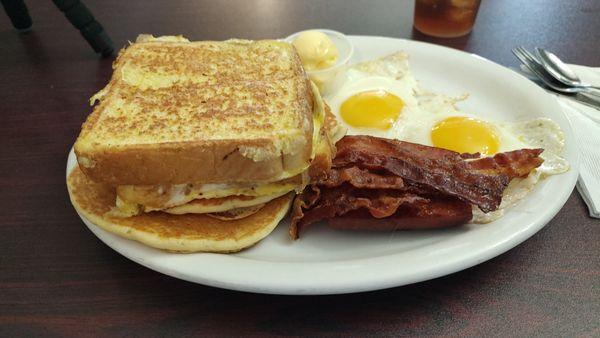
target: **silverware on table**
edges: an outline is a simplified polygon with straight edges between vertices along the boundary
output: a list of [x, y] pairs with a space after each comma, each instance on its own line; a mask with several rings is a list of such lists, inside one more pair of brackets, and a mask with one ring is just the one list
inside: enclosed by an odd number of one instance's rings
[[517, 47], [512, 49], [512, 52], [526, 67], [529, 70], [534, 74], [549, 87], [556, 91], [567, 93], [576, 93], [586, 91], [590, 89], [578, 87], [574, 87], [566, 85], [553, 78], [543, 67], [540, 61], [532, 54], [522, 47]]
[[582, 104], [589, 106], [596, 109], [600, 110], [600, 100], [594, 96], [584, 93], [567, 94], [555, 91], [550, 88], [543, 83], [540, 79], [530, 72], [524, 70], [517, 67], [510, 67], [510, 69], [523, 76], [535, 83], [544, 89], [548, 90], [567, 97]]
[[[575, 87], [568, 86], [553, 78], [543, 67], [538, 59], [522, 47], [512, 48], [513, 54], [519, 59], [530, 73], [537, 78], [536, 82], [545, 88], [563, 95], [569, 96], [572, 99], [590, 107], [600, 110], [600, 96], [589, 92], [589, 88]], [[531, 79], [531, 75], [526, 77]]]
[[575, 72], [554, 54], [542, 48], [536, 48], [537, 54], [542, 65], [547, 72], [557, 80], [568, 86], [587, 88], [598, 90], [600, 90], [600, 87], [582, 82], [581, 80]]

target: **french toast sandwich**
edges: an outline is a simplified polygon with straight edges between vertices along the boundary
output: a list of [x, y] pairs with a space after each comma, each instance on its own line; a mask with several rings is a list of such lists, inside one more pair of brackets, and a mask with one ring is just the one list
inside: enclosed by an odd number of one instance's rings
[[[293, 195], [303, 189], [312, 175], [317, 175], [330, 167], [334, 151], [333, 135], [335, 124], [328, 107], [306, 75], [296, 51], [289, 43], [272, 40], [253, 41], [241, 40], [191, 42], [181, 37], [154, 37], [142, 34], [137, 41], [121, 51], [113, 66], [113, 75], [108, 85], [91, 99], [94, 109], [86, 121], [74, 146], [78, 167], [68, 182], [72, 201], [79, 212], [107, 230], [158, 248], [177, 251], [237, 251], [255, 243], [269, 233], [286, 213]], [[176, 224], [178, 218], [203, 230], [196, 233], [166, 232], [161, 242], [158, 229], [169, 230], [164, 224]], [[113, 205], [98, 205], [90, 200], [89, 186], [103, 187], [105, 201]], [[244, 232], [244, 241], [236, 241], [236, 229], [256, 229]], [[210, 231], [203, 224], [221, 235], [207, 243]], [[240, 226], [245, 221], [258, 223], [256, 227]]]

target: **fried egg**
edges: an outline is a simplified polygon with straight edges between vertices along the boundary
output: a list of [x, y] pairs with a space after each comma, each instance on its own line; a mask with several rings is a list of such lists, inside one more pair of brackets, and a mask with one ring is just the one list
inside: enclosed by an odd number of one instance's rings
[[390, 138], [400, 138], [403, 127], [402, 121], [415, 114], [418, 107], [418, 101], [415, 95], [417, 91], [417, 82], [409, 72], [406, 53], [397, 53], [376, 61], [357, 64], [348, 70], [346, 80], [335, 94], [326, 98], [333, 112], [341, 123], [347, 127], [348, 134], [355, 135], [369, 135]]
[[559, 126], [548, 118], [539, 118], [523, 121], [497, 121], [482, 119], [477, 112], [468, 112], [458, 107], [459, 103], [467, 99], [468, 95], [452, 97], [422, 89], [411, 73], [406, 53], [399, 52], [378, 59], [357, 64], [349, 69], [346, 80], [336, 93], [326, 98], [339, 121], [346, 126], [350, 135], [368, 135], [395, 139], [447, 149], [462, 153], [478, 153], [482, 156], [489, 156], [502, 152], [528, 148], [544, 148], [542, 155], [544, 162], [541, 166], [532, 171], [528, 177], [521, 179], [513, 179], [503, 194], [502, 204], [498, 210], [485, 214], [474, 206], [472, 223], [486, 223], [501, 217], [506, 209], [525, 197], [538, 181], [546, 176], [563, 173], [569, 169], [569, 164], [560, 155], [564, 147], [564, 136]]

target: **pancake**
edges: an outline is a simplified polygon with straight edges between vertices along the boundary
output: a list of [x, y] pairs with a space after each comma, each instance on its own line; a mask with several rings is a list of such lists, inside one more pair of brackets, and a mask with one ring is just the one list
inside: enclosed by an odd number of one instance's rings
[[71, 200], [77, 211], [93, 223], [105, 230], [125, 238], [135, 240], [152, 247], [165, 250], [180, 252], [236, 252], [253, 245], [268, 235], [288, 212], [293, 197], [292, 193], [279, 197], [265, 204], [260, 210], [245, 218], [225, 221], [202, 214], [192, 214], [176, 215], [160, 212], [152, 212], [126, 218], [122, 218], [106, 215], [115, 205], [116, 192], [114, 188], [94, 182], [87, 178], [79, 168], [75, 167], [68, 176], [67, 184]]
[[263, 204], [283, 195], [289, 194], [289, 190], [272, 195], [264, 196], [243, 196], [245, 195], [230, 196], [221, 198], [197, 199], [191, 201], [183, 205], [169, 208], [162, 211], [173, 214], [179, 214], [196, 213], [200, 214], [209, 213], [218, 213], [234, 209], [250, 207]]
[[226, 221], [229, 220], [233, 220], [245, 218], [259, 211], [266, 204], [261, 204], [242, 208], [238, 208], [225, 211], [216, 213], [211, 213], [207, 214], [208, 216], [222, 220]]

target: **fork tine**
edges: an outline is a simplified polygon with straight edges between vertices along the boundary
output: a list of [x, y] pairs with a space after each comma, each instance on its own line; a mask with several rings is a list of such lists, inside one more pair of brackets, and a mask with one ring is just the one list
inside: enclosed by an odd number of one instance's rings
[[521, 55], [521, 52], [519, 48], [517, 47], [513, 48], [512, 47], [511, 51], [515, 56], [520, 55]]
[[512, 49], [513, 54], [521, 61], [523, 65], [539, 78], [543, 80], [545, 80], [545, 74], [542, 73], [536, 66], [532, 61], [527, 58], [522, 49], [517, 47]]
[[529, 55], [527, 54], [527, 50], [522, 46], [518, 46], [517, 48], [520, 53], [525, 56]]
[[521, 46], [520, 48], [522, 52], [530, 61], [535, 63], [536, 64], [541, 66], [541, 64], [538, 60], [536, 56], [535, 56], [526, 49], [525, 48]]
[[521, 56], [526, 59], [529, 60], [529, 58], [524, 47], [520, 46], [519, 46], [517, 47], [516, 48], [516, 49]]
[[529, 59], [525, 49], [523, 48], [525, 47], [520, 46], [519, 45], [516, 49], [520, 55], [527, 59]]
[[519, 52], [522, 58], [526, 60], [525, 64], [531, 69], [539, 76], [546, 78], [547, 72], [536, 58], [528, 52], [525, 48], [521, 47], [520, 46], [519, 51]]
[[537, 61], [536, 59], [530, 52], [525, 49], [522, 50], [522, 51], [525, 56], [530, 60], [533, 61]]
[[512, 52], [523, 64], [529, 68], [531, 68], [531, 66], [529, 64], [529, 60], [523, 55], [521, 50], [517, 48], [514, 48], [513, 47]]

